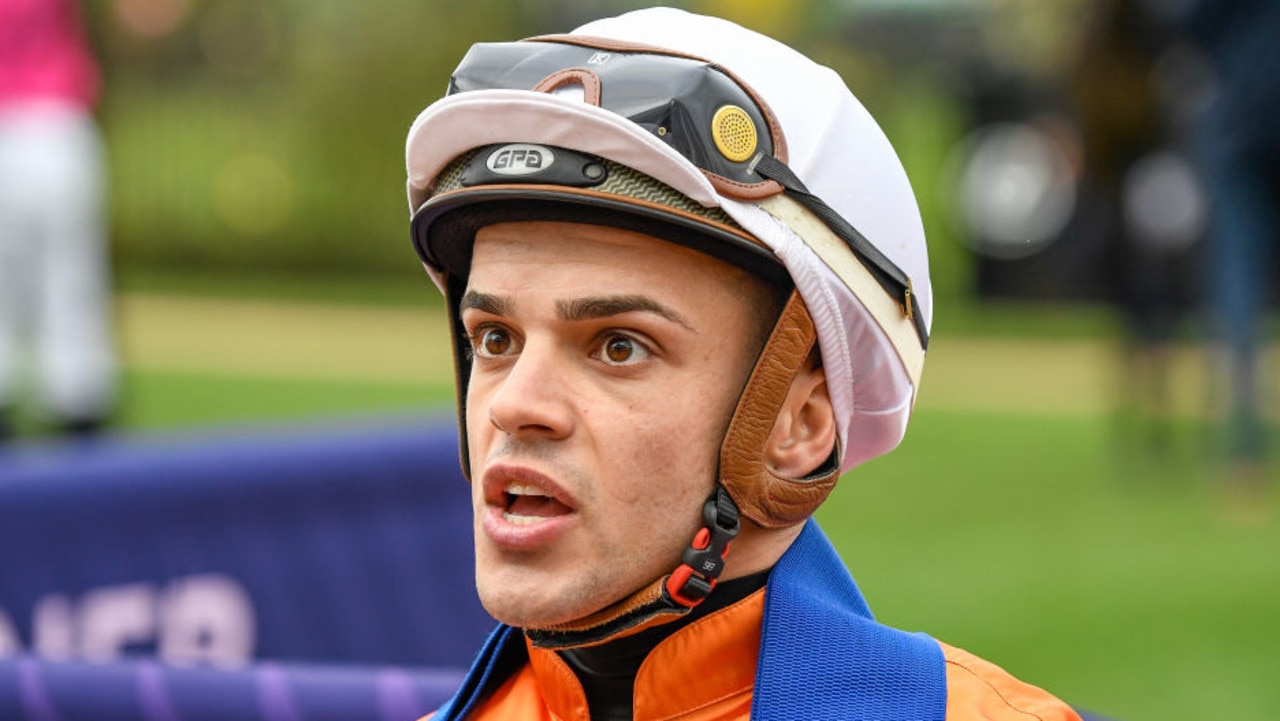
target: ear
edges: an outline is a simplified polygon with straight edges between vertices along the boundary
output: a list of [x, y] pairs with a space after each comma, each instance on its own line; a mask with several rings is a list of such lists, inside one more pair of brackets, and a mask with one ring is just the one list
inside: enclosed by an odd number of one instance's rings
[[836, 423], [823, 368], [811, 362], [793, 380], [765, 446], [765, 463], [769, 471], [780, 478], [802, 479], [814, 472], [829, 458], [834, 449], [836, 436]]

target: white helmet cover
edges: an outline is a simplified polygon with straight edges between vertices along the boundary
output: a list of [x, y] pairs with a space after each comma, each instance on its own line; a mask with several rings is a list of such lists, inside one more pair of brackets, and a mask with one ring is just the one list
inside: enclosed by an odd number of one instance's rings
[[[590, 23], [566, 35], [533, 40], [585, 45], [595, 50], [584, 66], [526, 88], [475, 89], [451, 94], [426, 107], [410, 128], [406, 150], [410, 212], [416, 216], [465, 203], [465, 188], [454, 198], [437, 190], [441, 172], [470, 151], [492, 145], [519, 143], [562, 148], [602, 158], [654, 178], [707, 209], [719, 209], [785, 266], [816, 331], [838, 428], [839, 472], [893, 449], [903, 438], [918, 388], [932, 315], [932, 298], [924, 233], [916, 201], [901, 163], [881, 129], [835, 73], [778, 42], [726, 21], [667, 8], [652, 8]], [[601, 105], [599, 79], [592, 69], [643, 46], [662, 53], [705, 60], [743, 85], [763, 110], [772, 135], [772, 157], [782, 161], [802, 186], [855, 230], [879, 264], [851, 248], [850, 240], [766, 176], [746, 183], [705, 170], [651, 130]], [[886, 285], [876, 266], [892, 268], [905, 282], [901, 294]], [[760, 153], [741, 163], [744, 173], [764, 172]], [[446, 271], [427, 263], [432, 279], [447, 293]]]

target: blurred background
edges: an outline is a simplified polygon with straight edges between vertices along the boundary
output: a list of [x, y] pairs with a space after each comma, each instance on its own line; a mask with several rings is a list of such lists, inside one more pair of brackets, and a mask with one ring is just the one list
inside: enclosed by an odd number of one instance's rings
[[[913, 425], [901, 450], [852, 471], [819, 515], [882, 620], [959, 644], [1083, 707], [1121, 719], [1271, 719], [1280, 705], [1280, 467], [1277, 462], [1280, 145], [1280, 4], [1261, 0], [702, 0], [670, 4], [722, 16], [779, 38], [836, 69], [882, 125], [910, 173], [928, 233], [936, 313], [929, 362]], [[75, 5], [87, 51], [59, 102], [88, 109], [77, 141], [91, 146], [78, 177], [97, 178], [57, 208], [102, 207], [83, 223], [101, 232], [64, 256], [97, 259], [64, 272], [0, 235], [0, 342], [0, 498], [6, 504], [5, 464], [70, 463], [108, 445], [162, 439], [189, 445], [290, 429], [448, 421], [454, 396], [446, 318], [408, 240], [402, 143], [414, 115], [444, 91], [451, 70], [470, 44], [567, 30], [587, 20], [645, 5], [609, 0], [495, 0], [356, 3], [319, 0], [89, 0]], [[22, 97], [11, 70], [52, 41], [16, 24], [23, 11], [52, 25], [52, 0], [0, 0], [0, 104]], [[49, 589], [0, 598], [0, 656], [38, 650], [32, 616]], [[30, 166], [0, 176], [0, 210], [34, 207]], [[0, 131], [19, 127], [30, 102], [0, 107]], [[96, 585], [69, 583], [58, 591], [72, 608]], [[421, 658], [337, 655], [332, 660], [413, 664]], [[145, 640], [105, 652], [108, 657], [159, 652]], [[0, 137], [0, 162], [33, 143]], [[60, 531], [36, 525], [23, 542], [43, 545]], [[0, 565], [0, 589], [20, 587], [11, 567]], [[70, 293], [87, 311], [48, 298]], [[97, 320], [57, 320], [82, 312]]]

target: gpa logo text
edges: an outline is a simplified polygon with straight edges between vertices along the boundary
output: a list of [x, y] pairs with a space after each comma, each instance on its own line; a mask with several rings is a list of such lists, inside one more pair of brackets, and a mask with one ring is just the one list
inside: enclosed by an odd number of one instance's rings
[[495, 174], [511, 176], [533, 175], [551, 166], [554, 161], [554, 155], [550, 149], [543, 146], [528, 144], [514, 144], [504, 146], [490, 155], [486, 164], [488, 169]]

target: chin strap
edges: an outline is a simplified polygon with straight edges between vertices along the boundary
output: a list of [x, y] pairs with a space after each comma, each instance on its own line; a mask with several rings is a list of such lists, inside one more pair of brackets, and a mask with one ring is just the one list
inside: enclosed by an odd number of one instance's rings
[[667, 578], [664, 587], [665, 595], [673, 602], [688, 608], [694, 607], [710, 594], [723, 570], [730, 543], [739, 533], [740, 521], [738, 508], [723, 486], [718, 483], [712, 494], [704, 504], [702, 518], [704, 526], [697, 533], [692, 543], [683, 553], [681, 565]]
[[650, 584], [638, 592], [587, 617], [574, 622], [541, 629], [525, 629], [526, 635], [537, 648], [561, 649], [596, 645], [678, 619], [701, 602], [710, 594], [723, 570], [730, 543], [740, 531], [740, 515], [736, 504], [722, 485], [718, 485], [704, 504], [702, 513], [703, 527], [698, 530], [689, 547], [684, 550], [680, 565], [670, 574]]

